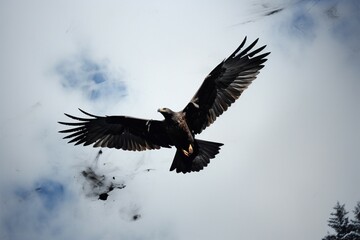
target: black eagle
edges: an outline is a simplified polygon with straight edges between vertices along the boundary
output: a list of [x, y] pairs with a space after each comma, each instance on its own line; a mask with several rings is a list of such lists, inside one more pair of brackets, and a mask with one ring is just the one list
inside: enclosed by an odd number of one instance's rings
[[263, 64], [267, 61], [266, 57], [270, 52], [259, 54], [267, 45], [254, 49], [258, 39], [241, 51], [246, 42], [246, 37], [237, 49], [210, 72], [195, 95], [182, 111], [175, 112], [166, 107], [157, 110], [166, 118], [161, 121], [135, 118], [127, 116], [96, 116], [79, 109], [84, 114], [91, 118], [82, 118], [64, 114], [78, 122], [60, 122], [58, 123], [73, 127], [59, 132], [69, 134], [63, 138], [69, 138], [71, 143], [103, 147], [137, 151], [152, 149], [169, 148], [174, 145], [177, 150], [169, 171], [185, 173], [202, 170], [219, 151], [221, 143], [207, 141], [196, 139], [195, 135], [200, 133], [211, 124], [232, 104], [253, 81], [264, 66]]

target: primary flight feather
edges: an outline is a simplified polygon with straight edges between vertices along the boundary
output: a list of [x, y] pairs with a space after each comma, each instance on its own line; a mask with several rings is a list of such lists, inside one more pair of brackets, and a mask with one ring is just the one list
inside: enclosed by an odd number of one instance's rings
[[202, 170], [219, 151], [223, 144], [196, 139], [195, 135], [200, 133], [213, 122], [235, 102], [256, 77], [266, 61], [266, 57], [270, 52], [259, 54], [266, 46], [254, 49], [258, 39], [243, 50], [246, 40], [246, 36], [239, 47], [227, 58], [214, 68], [206, 78], [194, 96], [182, 111], [175, 112], [167, 108], [157, 109], [166, 118], [161, 121], [136, 118], [125, 116], [97, 116], [78, 109], [88, 117], [82, 118], [64, 114], [76, 122], [60, 122], [58, 123], [73, 127], [59, 132], [69, 134], [64, 137], [70, 139], [69, 143], [111, 148], [136, 151], [141, 151], [149, 149], [169, 148], [175, 146], [177, 150], [169, 171], [175, 170], [184, 173]]

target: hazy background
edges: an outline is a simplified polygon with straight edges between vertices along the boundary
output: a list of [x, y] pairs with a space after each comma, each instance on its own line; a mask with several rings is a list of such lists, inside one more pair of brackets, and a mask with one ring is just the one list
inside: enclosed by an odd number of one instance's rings
[[[345, 204], [350, 211], [359, 199], [360, 137], [360, 2], [356, 0], [268, 1], [105, 1], [0, 1], [0, 200], [0, 239], [187, 239], [320, 239], [328, 232], [327, 220], [337, 200]], [[168, 171], [176, 149], [164, 149], [160, 151], [132, 152], [105, 149], [97, 162], [95, 158], [99, 149], [68, 145], [57, 132], [64, 128], [56, 122], [66, 120], [64, 112], [80, 116], [79, 108], [98, 115], [125, 115], [162, 120], [157, 108], [165, 106], [180, 111], [193, 96], [207, 74], [239, 45], [246, 35], [250, 41], [260, 38], [258, 46], [266, 44], [267, 50], [272, 52], [257, 79], [233, 106], [198, 138], [225, 143], [219, 154], [202, 172], [183, 175]], [[81, 172], [91, 165], [98, 173], [127, 186], [110, 192], [106, 202], [90, 194]]]

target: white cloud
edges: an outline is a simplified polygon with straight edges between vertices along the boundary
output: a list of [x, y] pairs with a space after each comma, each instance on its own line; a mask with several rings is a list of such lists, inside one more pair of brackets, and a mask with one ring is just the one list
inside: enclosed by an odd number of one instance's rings
[[[168, 3], [164, 1], [140, 2], [104, 2], [86, 1], [49, 3], [45, 1], [0, 2], [1, 57], [0, 114], [0, 183], [1, 202], [0, 225], [1, 239], [135, 239], [231, 239], [235, 238], [256, 239], [321, 239], [327, 232], [326, 221], [336, 201], [346, 203], [351, 208], [360, 197], [354, 186], [358, 182], [360, 129], [358, 65], [359, 5], [357, 1], [307, 1], [247, 2], [225, 1]], [[246, 34], [250, 40], [260, 37], [260, 44], [268, 44], [267, 49], [272, 52], [258, 78], [233, 106], [198, 138], [226, 143], [218, 155], [204, 171], [194, 174], [180, 175], [168, 171], [175, 149], [139, 153], [110, 150], [105, 149], [98, 165], [99, 172], [126, 184], [125, 188], [111, 191], [106, 202], [86, 197], [80, 172], [93, 163], [98, 150], [90, 147], [74, 147], [66, 143], [57, 132], [61, 127], [56, 122], [64, 120], [63, 112], [78, 115], [78, 107], [95, 114], [115, 114], [162, 119], [155, 109], [165, 106], [180, 110], [194, 94], [206, 74], [236, 48]], [[89, 79], [98, 73], [111, 79], [105, 89], [124, 80], [128, 96], [118, 101], [115, 91], [100, 101], [84, 97], [83, 84], [103, 90], [100, 85], [82, 81], [76, 91], [69, 91], [60, 85], [62, 78], [54, 69], [66, 60], [66, 68], [76, 72], [79, 81]], [[84, 59], [97, 66], [90, 71], [83, 71]], [[264, 11], [279, 8], [285, 9], [269, 16], [264, 16]], [[46, 205], [56, 201], [55, 211]], [[137, 214], [142, 215], [136, 222], [130, 219]], [[65, 193], [58, 195], [59, 186]], [[80, 54], [85, 48], [88, 52], [84, 55]], [[244, 24], [250, 18], [256, 20]], [[37, 191], [40, 185], [43, 192]]]

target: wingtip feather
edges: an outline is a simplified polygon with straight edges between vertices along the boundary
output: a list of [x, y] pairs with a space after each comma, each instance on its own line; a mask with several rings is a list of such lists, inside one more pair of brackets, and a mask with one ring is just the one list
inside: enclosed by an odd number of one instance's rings
[[79, 111], [86, 115], [91, 117], [98, 118], [98, 116], [91, 114], [79, 108], [78, 109]]

